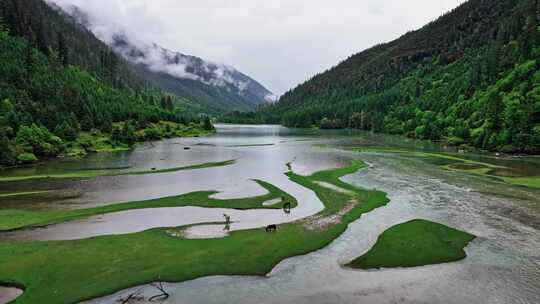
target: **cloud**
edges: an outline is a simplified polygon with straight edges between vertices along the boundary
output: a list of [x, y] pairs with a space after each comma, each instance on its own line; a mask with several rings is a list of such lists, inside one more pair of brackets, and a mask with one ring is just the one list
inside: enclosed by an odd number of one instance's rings
[[464, 0], [384, 0], [338, 0], [334, 1], [320, 0], [104, 0], [51, 0], [64, 7], [74, 3], [98, 21], [101, 26], [101, 35], [106, 35], [111, 29], [111, 24], [121, 25], [130, 35], [144, 41], [153, 41], [169, 49], [229, 64], [264, 84], [274, 91], [280, 94], [317, 73], [329, 68], [352, 54], [378, 43], [392, 40], [410, 30], [418, 28], [456, 6]]
[[210, 85], [220, 87], [243, 94], [247, 94], [250, 92], [245, 92], [249, 87], [252, 81], [233, 68], [224, 64], [210, 62], [193, 56], [188, 56], [181, 53], [165, 49], [157, 44], [144, 41], [138, 38], [134, 33], [126, 31], [125, 27], [112, 21], [102, 20], [95, 16], [84, 12], [77, 6], [73, 4], [64, 5], [63, 9], [73, 16], [78, 19], [78, 21], [91, 29], [97, 37], [111, 46], [121, 55], [132, 63], [144, 65], [152, 71], [165, 73], [178, 78], [195, 80]]

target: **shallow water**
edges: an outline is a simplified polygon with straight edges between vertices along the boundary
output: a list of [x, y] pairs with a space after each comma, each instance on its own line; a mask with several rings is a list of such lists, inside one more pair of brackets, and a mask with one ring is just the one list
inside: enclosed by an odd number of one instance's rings
[[0, 286], [0, 304], [8, 303], [19, 297], [24, 292], [21, 289], [13, 287], [8, 287]]
[[[328, 247], [307, 255], [288, 259], [279, 264], [267, 278], [227, 276], [208, 277], [182, 283], [164, 285], [172, 297], [163, 303], [537, 303], [540, 296], [540, 236], [537, 226], [528, 223], [521, 215], [540, 216], [537, 202], [528, 205], [521, 200], [508, 199], [480, 193], [476, 190], [488, 191], [492, 187], [506, 187], [498, 184], [485, 186], [486, 181], [453, 172], [447, 172], [436, 167], [427, 167], [421, 162], [401, 159], [386, 155], [365, 154], [360, 157], [371, 165], [368, 170], [349, 176], [344, 180], [366, 188], [376, 188], [387, 192], [392, 201], [389, 205], [366, 214], [349, 226], [348, 230]], [[348, 269], [341, 266], [368, 250], [375, 242], [381, 232], [392, 226], [416, 218], [422, 218], [435, 221], [470, 232], [478, 236], [466, 249], [468, 257], [460, 262], [411, 268], [375, 270], [365, 271]], [[156, 294], [156, 288], [142, 286], [88, 303], [111, 303], [123, 295], [139, 290], [144, 297]]]
[[[346, 164], [351, 159], [363, 159], [370, 167], [343, 179], [364, 188], [375, 188], [387, 192], [391, 200], [390, 204], [366, 214], [350, 225], [346, 232], [327, 247], [313, 253], [284, 260], [266, 278], [229, 276], [209, 277], [165, 286], [172, 297], [163, 303], [458, 303], [538, 303], [540, 298], [540, 190], [514, 187], [495, 180], [446, 170], [425, 160], [393, 154], [356, 153], [315, 146], [322, 144], [333, 146], [397, 146], [435, 151], [444, 149], [433, 144], [377, 135], [340, 132], [324, 132], [314, 136], [313, 131], [291, 130], [273, 126], [220, 126], [218, 135], [209, 138], [177, 139], [156, 143], [154, 149], [141, 149], [117, 155], [118, 162], [107, 159], [106, 166], [129, 166], [133, 168], [169, 167], [237, 158], [238, 162], [233, 166], [142, 176], [126, 176], [80, 181], [65, 181], [26, 183], [14, 183], [22, 192], [39, 187], [56, 187], [62, 191], [73, 191], [81, 194], [74, 198], [46, 197], [42, 203], [27, 198], [10, 202], [11, 206], [20, 203], [21, 208], [77, 208], [107, 204], [116, 201], [128, 201], [172, 195], [199, 190], [219, 190], [218, 197], [229, 198], [263, 194], [265, 190], [249, 179], [254, 178], [266, 180], [298, 198], [299, 206], [288, 216], [280, 210], [247, 211], [246, 216], [226, 210], [232, 221], [240, 221], [240, 225], [263, 225], [268, 221], [307, 216], [321, 209], [320, 203], [313, 193], [291, 182], [282, 174], [286, 170], [285, 163], [293, 161], [294, 170], [304, 174]], [[466, 249], [468, 257], [460, 262], [412, 268], [363, 271], [347, 269], [340, 266], [367, 251], [375, 242], [380, 233], [391, 226], [416, 218], [428, 219], [470, 232], [478, 236]], [[100, 229], [110, 229], [118, 233], [134, 225], [162, 222], [166, 226], [176, 226], [183, 221], [222, 221], [224, 210], [183, 207], [172, 210], [140, 210], [97, 217], [86, 220], [52, 226], [31, 232], [29, 238], [49, 239], [89, 235]], [[136, 291], [147, 297], [157, 294], [156, 288], [142, 285], [89, 303], [114, 303], [123, 295]], [[192, 235], [203, 237], [223, 233], [223, 226], [203, 225], [193, 227]], [[105, 165], [93, 158], [81, 162], [99, 166]], [[537, 171], [540, 165], [530, 162], [530, 166], [538, 166], [528, 171]], [[512, 161], [504, 160], [506, 166], [512, 166]], [[192, 150], [184, 151], [183, 146], [191, 146]], [[27, 240], [23, 233], [17, 237]], [[270, 144], [274, 146], [248, 146]], [[520, 160], [515, 168], [523, 165]], [[104, 219], [103, 223], [91, 224]]]
[[[266, 210], [262, 209], [250, 210], [243, 210], [191, 207], [163, 208], [130, 210], [91, 217], [87, 219], [73, 221], [49, 226], [42, 228], [23, 230], [0, 234], [0, 240], [6, 241], [10, 240], [17, 241], [73, 240], [93, 237], [97, 236], [125, 234], [139, 232], [158, 227], [172, 227], [223, 221], [223, 213], [228, 214], [231, 218], [231, 224], [225, 229], [225, 224], [213, 225], [198, 225], [186, 229], [187, 237], [204, 236], [208, 237], [223, 236], [223, 230], [230, 231], [252, 229], [266, 226], [272, 224], [280, 224], [303, 218], [313, 214], [323, 209], [322, 203], [311, 206], [303, 204], [287, 213], [279, 209]], [[317, 202], [315, 197], [312, 202]]]
[[[287, 170], [285, 164], [295, 160], [295, 170], [304, 173], [344, 165], [344, 159], [332, 157], [318, 149], [311, 149], [310, 145], [295, 140], [306, 138], [294, 134], [288, 129], [276, 126], [268, 126], [236, 128], [229, 126], [222, 126], [218, 135], [206, 138], [195, 138], [173, 139], [155, 143], [153, 148], [142, 148], [105, 157], [97, 154], [82, 160], [76, 165], [59, 161], [43, 164], [40, 170], [45, 171], [61, 170], [63, 166], [76, 167], [99, 166], [103, 160], [107, 167], [116, 166], [111, 158], [117, 157], [119, 165], [131, 167], [133, 171], [184, 166], [233, 159], [238, 160], [234, 165], [196, 170], [134, 176], [118, 176], [79, 180], [41, 180], [0, 183], [0, 191], [24, 191], [50, 189], [55, 189], [54, 195], [0, 199], [0, 208], [45, 209], [85, 208], [114, 203], [163, 197], [201, 190], [215, 190], [220, 192], [219, 198], [244, 197], [263, 194], [265, 190], [250, 179], [260, 179], [273, 183], [287, 192], [290, 185], [295, 185], [282, 174]], [[231, 146], [262, 143], [275, 143], [274, 146]], [[3, 175], [12, 175], [19, 172], [5, 171]], [[190, 150], [184, 150], [183, 146], [191, 146]], [[289, 142], [280, 143], [281, 139]]]

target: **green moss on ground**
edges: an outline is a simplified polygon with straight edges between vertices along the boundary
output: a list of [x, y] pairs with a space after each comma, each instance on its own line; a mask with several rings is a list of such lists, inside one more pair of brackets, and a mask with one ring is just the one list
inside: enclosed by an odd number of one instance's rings
[[64, 173], [41, 175], [13, 176], [6, 176], [0, 177], [0, 182], [8, 182], [25, 180], [44, 179], [58, 179], [81, 178], [90, 178], [104, 176], [138, 175], [164, 173], [188, 170], [202, 169], [206, 168], [226, 166], [234, 164], [236, 160], [226, 160], [228, 161], [213, 162], [177, 167], [152, 170], [136, 171], [126, 171], [122, 169], [107, 169], [85, 170], [72, 171]]
[[[179, 282], [212, 275], [264, 275], [271, 271], [276, 264], [289, 257], [305, 254], [326, 246], [345, 231], [348, 224], [357, 219], [364, 213], [386, 204], [388, 200], [383, 192], [367, 191], [350, 186], [355, 194], [345, 194], [318, 185], [316, 181], [321, 180], [343, 186], [336, 178], [361, 168], [361, 163], [356, 163], [351, 167], [332, 170], [306, 177], [289, 172], [290, 179], [312, 189], [325, 205], [326, 209], [318, 215], [292, 223], [280, 225], [276, 233], [267, 233], [262, 229], [257, 229], [233, 232], [225, 238], [215, 239], [191, 240], [172, 237], [166, 233], [167, 228], [155, 229], [126, 235], [108, 236], [72, 241], [5, 243], [0, 247], [0, 282], [15, 282], [26, 286], [25, 292], [14, 303], [71, 303], [106, 295], [130, 287], [156, 281]], [[317, 221], [323, 217], [338, 218], [336, 222], [326, 221], [327, 225], [318, 226]]]
[[399, 267], [412, 267], [456, 261], [465, 258], [466, 254], [463, 248], [476, 237], [468, 233], [451, 228], [444, 225], [424, 220], [413, 220], [408, 222], [391, 227], [380, 235], [376, 243], [367, 253], [347, 264], [350, 267], [364, 269]]
[[[223, 200], [209, 197], [217, 193], [213, 191], [208, 191], [194, 192], [182, 195], [141, 201], [113, 204], [105, 206], [85, 209], [80, 209], [60, 211], [45, 211], [39, 212], [19, 210], [0, 210], [0, 217], [2, 220], [0, 223], [0, 232], [25, 228], [30, 226], [37, 227], [89, 217], [95, 215], [135, 209], [190, 206], [195, 206], [211, 208], [227, 208], [244, 210], [247, 209], [278, 209], [282, 208], [284, 202], [290, 202], [292, 208], [297, 207], [297, 202], [295, 198], [278, 188], [266, 182], [259, 180], [254, 180], [269, 192], [267, 194], [255, 197]], [[270, 206], [263, 206], [263, 203], [277, 198], [281, 199], [281, 202]]]

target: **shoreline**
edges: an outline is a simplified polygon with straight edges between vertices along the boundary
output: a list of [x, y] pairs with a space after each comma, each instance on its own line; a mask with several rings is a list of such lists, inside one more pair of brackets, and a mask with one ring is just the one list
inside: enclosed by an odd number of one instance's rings
[[[117, 143], [112, 142], [111, 134], [99, 132], [95, 134], [88, 132], [81, 132], [77, 135], [77, 139], [70, 141], [64, 143], [64, 151], [56, 156], [41, 156], [34, 162], [27, 163], [23, 162], [12, 166], [0, 166], [0, 178], [7, 172], [14, 170], [25, 168], [29, 168], [42, 165], [54, 160], [64, 159], [79, 160], [90, 154], [118, 153], [136, 150], [138, 148], [147, 144], [152, 145], [153, 142], [157, 142], [168, 139], [181, 138], [208, 137], [215, 134], [217, 130], [205, 130], [201, 128], [194, 128], [188, 125], [186, 130], [176, 130], [172, 133], [158, 138], [150, 138], [136, 141], [132, 146], [121, 142]], [[81, 147], [81, 142], [85, 142], [84, 146], [91, 142], [91, 146], [87, 147]], [[136, 132], [142, 132], [144, 138], [144, 130], [140, 130]], [[172, 122], [163, 122], [167, 124]]]
[[[339, 178], [365, 168], [363, 162], [355, 161], [348, 167], [318, 172], [309, 176], [302, 176], [288, 171], [287, 176], [293, 181], [315, 192], [326, 208], [318, 214], [319, 218], [305, 218], [292, 223], [279, 225], [277, 233], [269, 233], [261, 229], [235, 231], [220, 239], [203, 239], [193, 240], [174, 237], [166, 233], [169, 228], [160, 228], [124, 235], [111, 235], [72, 241], [53, 241], [14, 243], [8, 242], [0, 249], [0, 259], [7, 261], [0, 266], [0, 275], [10, 273], [10, 279], [28, 285], [28, 290], [16, 301], [22, 303], [32, 303], [38, 299], [44, 303], [70, 303], [106, 296], [127, 288], [157, 281], [180, 282], [215, 274], [247, 275], [265, 275], [284, 259], [305, 254], [325, 247], [346, 230], [349, 224], [372, 210], [386, 205], [389, 201], [384, 192], [361, 189], [341, 181]], [[317, 185], [319, 179], [356, 192], [353, 196]], [[36, 271], [48, 281], [55, 281], [64, 290], [53, 294], [43, 280], [35, 281]], [[327, 225], [309, 229], [305, 226], [314, 221], [330, 218], [339, 213], [339, 221], [332, 221]], [[32, 262], [45, 257], [49, 260], [46, 267], [37, 269], [31, 267]], [[106, 281], [97, 279], [106, 271], [109, 277]], [[124, 249], [130, 247], [130, 254], [126, 256]], [[238, 251], [245, 252], [241, 257], [237, 255]], [[149, 273], [142, 269], [156, 269]], [[182, 260], [176, 259], [178, 255], [184, 256]], [[60, 264], [64, 270], [58, 274]], [[58, 252], [70, 252], [67, 256]], [[224, 265], [223, 259], [229, 260]], [[353, 206], [349, 206], [353, 198]]]

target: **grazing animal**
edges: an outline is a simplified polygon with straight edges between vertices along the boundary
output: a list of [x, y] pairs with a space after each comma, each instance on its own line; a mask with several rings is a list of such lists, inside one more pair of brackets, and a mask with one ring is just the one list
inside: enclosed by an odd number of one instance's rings
[[231, 223], [230, 218], [230, 216], [226, 214], [223, 214], [223, 215], [225, 219], [226, 225], [229, 225]]
[[292, 203], [288, 202], [283, 205], [283, 209], [290, 210], [291, 208], [291, 204]]
[[273, 232], [277, 231], [277, 225], [273, 224], [274, 225], [268, 225], [265, 230], [267, 232]]
[[150, 169], [153, 171], [157, 170], [156, 169], [155, 167]]
[[184, 147], [184, 150], [190, 150], [192, 148], [188, 147]]

